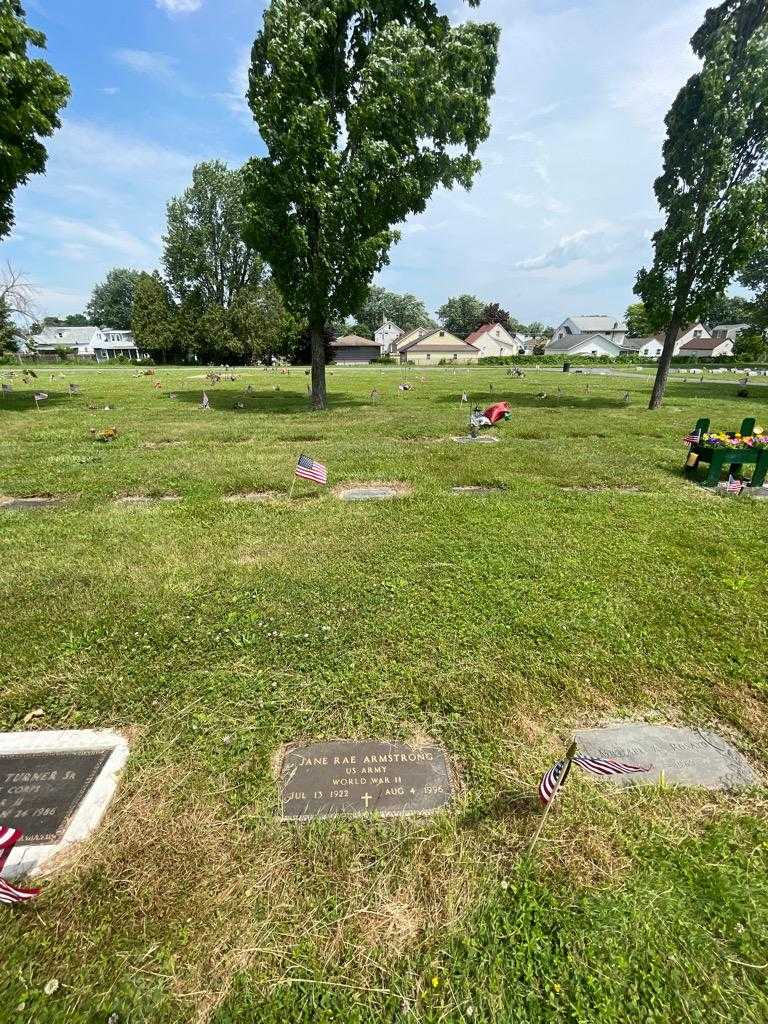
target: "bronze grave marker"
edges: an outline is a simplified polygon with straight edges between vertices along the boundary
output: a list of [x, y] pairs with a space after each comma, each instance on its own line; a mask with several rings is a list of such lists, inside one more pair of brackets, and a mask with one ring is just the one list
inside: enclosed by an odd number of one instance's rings
[[446, 751], [438, 745], [412, 745], [378, 741], [335, 740], [307, 745], [293, 745], [284, 751], [279, 769], [280, 816], [284, 819], [306, 820], [340, 815], [357, 816], [373, 813], [385, 816], [399, 816], [433, 813], [449, 803], [455, 793]]

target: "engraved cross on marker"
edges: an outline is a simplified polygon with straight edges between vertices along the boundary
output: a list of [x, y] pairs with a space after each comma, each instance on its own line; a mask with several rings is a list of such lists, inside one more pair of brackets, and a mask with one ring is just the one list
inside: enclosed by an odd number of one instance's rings
[[362, 799], [365, 803], [366, 811], [368, 810], [368, 806], [369, 802], [372, 798], [370, 794], [366, 792], [363, 796]]

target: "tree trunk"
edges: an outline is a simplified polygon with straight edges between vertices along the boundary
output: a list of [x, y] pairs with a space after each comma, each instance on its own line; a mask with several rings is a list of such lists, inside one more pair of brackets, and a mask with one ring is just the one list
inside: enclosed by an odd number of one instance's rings
[[311, 326], [311, 399], [312, 409], [318, 411], [327, 410], [327, 400], [325, 366], [325, 331], [323, 326]]
[[653, 411], [661, 406], [668, 380], [669, 372], [675, 344], [680, 326], [679, 318], [673, 318], [666, 331], [663, 350], [660, 356], [656, 375], [648, 408]]

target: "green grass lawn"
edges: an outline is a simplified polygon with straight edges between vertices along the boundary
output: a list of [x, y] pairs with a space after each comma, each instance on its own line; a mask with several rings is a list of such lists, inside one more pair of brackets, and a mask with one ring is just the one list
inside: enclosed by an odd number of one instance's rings
[[[130, 735], [133, 755], [104, 825], [30, 907], [1, 909], [0, 1020], [31, 1022], [354, 1024], [477, 1022], [764, 1022], [768, 1017], [768, 861], [765, 794], [645, 788], [619, 794], [574, 776], [531, 862], [524, 855], [539, 819], [535, 785], [577, 728], [626, 717], [715, 727], [765, 770], [768, 625], [768, 503], [716, 496], [682, 478], [683, 436], [703, 414], [717, 427], [736, 428], [746, 414], [768, 426], [768, 387], [737, 399], [737, 385], [672, 384], [662, 411], [646, 411], [650, 380], [534, 372], [517, 381], [500, 369], [411, 371], [412, 392], [399, 394], [399, 369], [334, 369], [329, 377], [330, 412], [308, 412], [305, 372], [238, 371], [238, 380], [207, 387], [213, 409], [201, 412], [202, 370], [65, 369], [35, 382], [51, 395], [38, 412], [20, 378], [0, 406], [0, 495], [56, 494], [63, 503], [53, 510], [0, 513], [2, 631], [0, 727], [43, 729], [111, 727]], [[448, 747], [460, 780], [460, 795], [447, 813], [427, 818], [280, 823], [272, 758], [284, 741], [334, 737], [432, 739]], [[402, 482], [410, 492], [395, 501], [349, 504], [300, 482], [292, 499], [262, 504], [223, 501], [227, 495], [257, 490], [288, 491], [296, 458], [303, 451], [328, 465], [331, 486], [348, 481]], [[492, 389], [514, 409], [495, 446], [459, 446], [449, 438], [467, 429], [461, 392], [486, 405]], [[127, 494], [178, 495], [181, 501], [131, 506], [115, 500]], [[504, 485], [496, 494], [454, 496], [453, 485]], [[118, 440], [101, 445], [89, 431], [116, 426]], [[67, 397], [67, 382], [79, 381], [83, 395]]]

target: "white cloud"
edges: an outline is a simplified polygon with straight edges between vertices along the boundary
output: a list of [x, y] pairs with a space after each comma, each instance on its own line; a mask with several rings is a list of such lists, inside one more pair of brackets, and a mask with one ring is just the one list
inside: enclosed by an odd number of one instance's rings
[[202, 5], [202, 0], [156, 0], [156, 4], [158, 8], [172, 14], [178, 14], [191, 13], [200, 9]]
[[163, 53], [136, 49], [119, 49], [114, 54], [115, 59], [123, 65], [136, 72], [153, 78], [167, 81], [174, 77], [177, 60]]
[[690, 47], [690, 38], [703, 19], [703, 14], [710, 4], [705, 0], [692, 0], [668, 18], [654, 24], [640, 35], [632, 49], [628, 52], [623, 71], [611, 90], [612, 105], [618, 110], [626, 112], [638, 126], [656, 136], [662, 136], [665, 130], [663, 120], [678, 91], [699, 66], [699, 62]]

